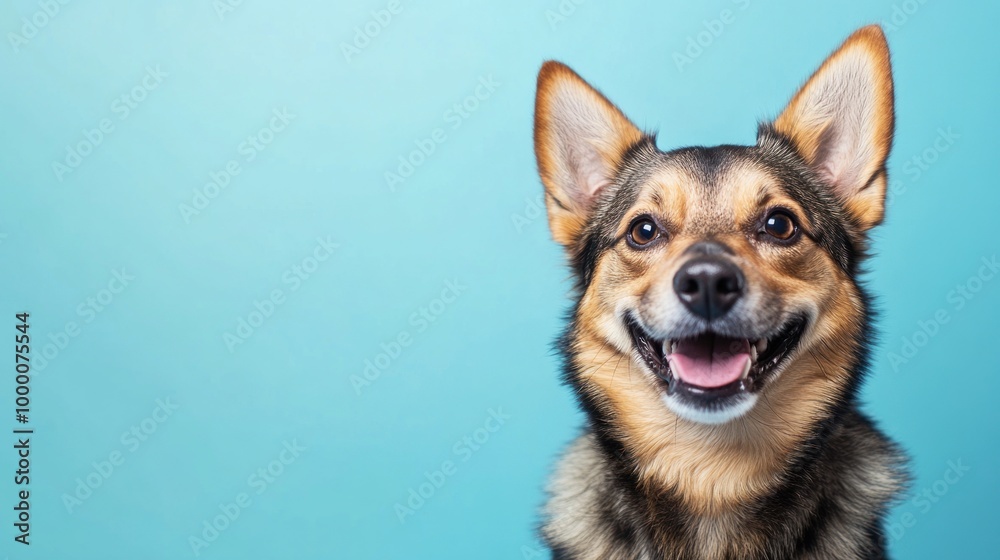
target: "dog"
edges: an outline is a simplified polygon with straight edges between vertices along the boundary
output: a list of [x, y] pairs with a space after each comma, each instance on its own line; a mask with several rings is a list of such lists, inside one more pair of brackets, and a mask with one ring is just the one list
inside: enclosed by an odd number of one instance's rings
[[871, 300], [859, 279], [871, 229], [883, 221], [887, 179], [886, 163], [894, 133], [894, 96], [889, 49], [880, 26], [856, 30], [805, 83], [775, 120], [758, 125], [756, 145], [658, 149], [653, 135], [640, 131], [619, 109], [566, 65], [545, 61], [538, 76], [534, 126], [535, 149], [552, 237], [566, 249], [575, 282], [575, 301], [559, 347], [564, 359], [564, 377], [589, 418], [585, 430], [566, 450], [550, 482], [540, 531], [555, 559], [874, 559], [887, 557], [883, 518], [908, 485], [905, 454], [859, 409], [858, 390], [867, 371], [873, 334]]

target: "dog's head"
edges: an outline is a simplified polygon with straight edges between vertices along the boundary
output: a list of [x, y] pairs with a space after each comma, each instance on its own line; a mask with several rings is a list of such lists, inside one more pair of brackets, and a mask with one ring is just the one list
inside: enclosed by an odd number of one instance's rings
[[590, 402], [614, 415], [624, 432], [655, 429], [657, 415], [700, 426], [747, 422], [749, 418], [781, 425], [789, 417], [814, 418], [849, 390], [862, 360], [867, 305], [855, 278], [868, 230], [883, 220], [886, 180], [885, 166], [893, 131], [893, 93], [888, 49], [880, 28], [872, 26], [857, 31], [817, 70], [774, 122], [760, 125], [756, 146], [693, 147], [664, 152], [603, 96], [562, 63], [546, 62], [539, 75], [535, 121], [535, 146], [553, 237], [569, 251], [581, 294], [566, 343], [572, 381]]

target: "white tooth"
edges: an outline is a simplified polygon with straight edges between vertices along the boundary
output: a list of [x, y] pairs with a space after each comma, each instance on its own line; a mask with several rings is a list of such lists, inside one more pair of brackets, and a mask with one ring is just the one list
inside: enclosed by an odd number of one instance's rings
[[750, 347], [750, 351], [751, 361], [755, 363], [757, 361], [758, 353], [755, 345]]
[[673, 343], [669, 340], [665, 340], [662, 344], [662, 350], [665, 356], [669, 356], [673, 350]]
[[751, 368], [751, 360], [748, 360], [745, 365], [744, 368], [743, 372], [741, 376], [741, 379], [746, 379]]
[[765, 338], [761, 338], [756, 342], [755, 346], [758, 353], [764, 352], [767, 348], [767, 339]]

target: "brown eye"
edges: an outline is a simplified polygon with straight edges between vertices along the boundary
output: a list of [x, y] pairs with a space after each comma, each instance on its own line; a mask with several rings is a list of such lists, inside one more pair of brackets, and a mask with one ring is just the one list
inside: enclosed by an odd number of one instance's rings
[[659, 229], [655, 222], [649, 218], [639, 218], [631, 225], [628, 233], [629, 239], [634, 246], [641, 247], [648, 245], [659, 237]]
[[778, 210], [773, 212], [766, 218], [764, 226], [764, 232], [773, 237], [779, 240], [786, 241], [792, 238], [795, 234], [797, 230], [796, 224], [792, 217], [785, 211]]

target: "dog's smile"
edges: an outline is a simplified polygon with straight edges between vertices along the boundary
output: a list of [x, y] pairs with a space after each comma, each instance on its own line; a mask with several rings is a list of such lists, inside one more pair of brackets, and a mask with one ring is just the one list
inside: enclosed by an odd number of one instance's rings
[[[632, 558], [737, 558], [749, 560], [804, 558], [884, 558], [887, 538], [881, 524], [891, 502], [906, 487], [901, 455], [858, 408], [857, 393], [870, 357], [870, 300], [858, 278], [869, 242], [868, 231], [883, 221], [887, 182], [886, 165], [894, 127], [893, 94], [889, 55], [882, 30], [870, 26], [856, 33], [816, 71], [773, 122], [760, 124], [755, 146], [693, 146], [664, 151], [605, 97], [565, 65], [547, 61], [539, 74], [534, 130], [535, 148], [552, 236], [565, 247], [576, 280], [572, 318], [560, 342], [567, 378], [589, 418], [587, 429], [567, 453], [552, 485], [544, 534], [556, 557], [577, 559]], [[620, 368], [628, 367], [628, 379], [616, 378]]]
[[647, 332], [635, 318], [629, 317], [627, 322], [637, 353], [662, 384], [667, 395], [681, 399], [688, 405], [711, 411], [720, 411], [736, 404], [740, 396], [754, 393], [760, 390], [769, 376], [783, 365], [797, 347], [806, 324], [803, 316], [794, 316], [772, 334], [762, 337], [757, 336], [738, 338], [722, 335], [709, 330], [693, 336], [674, 340], [656, 339]]

